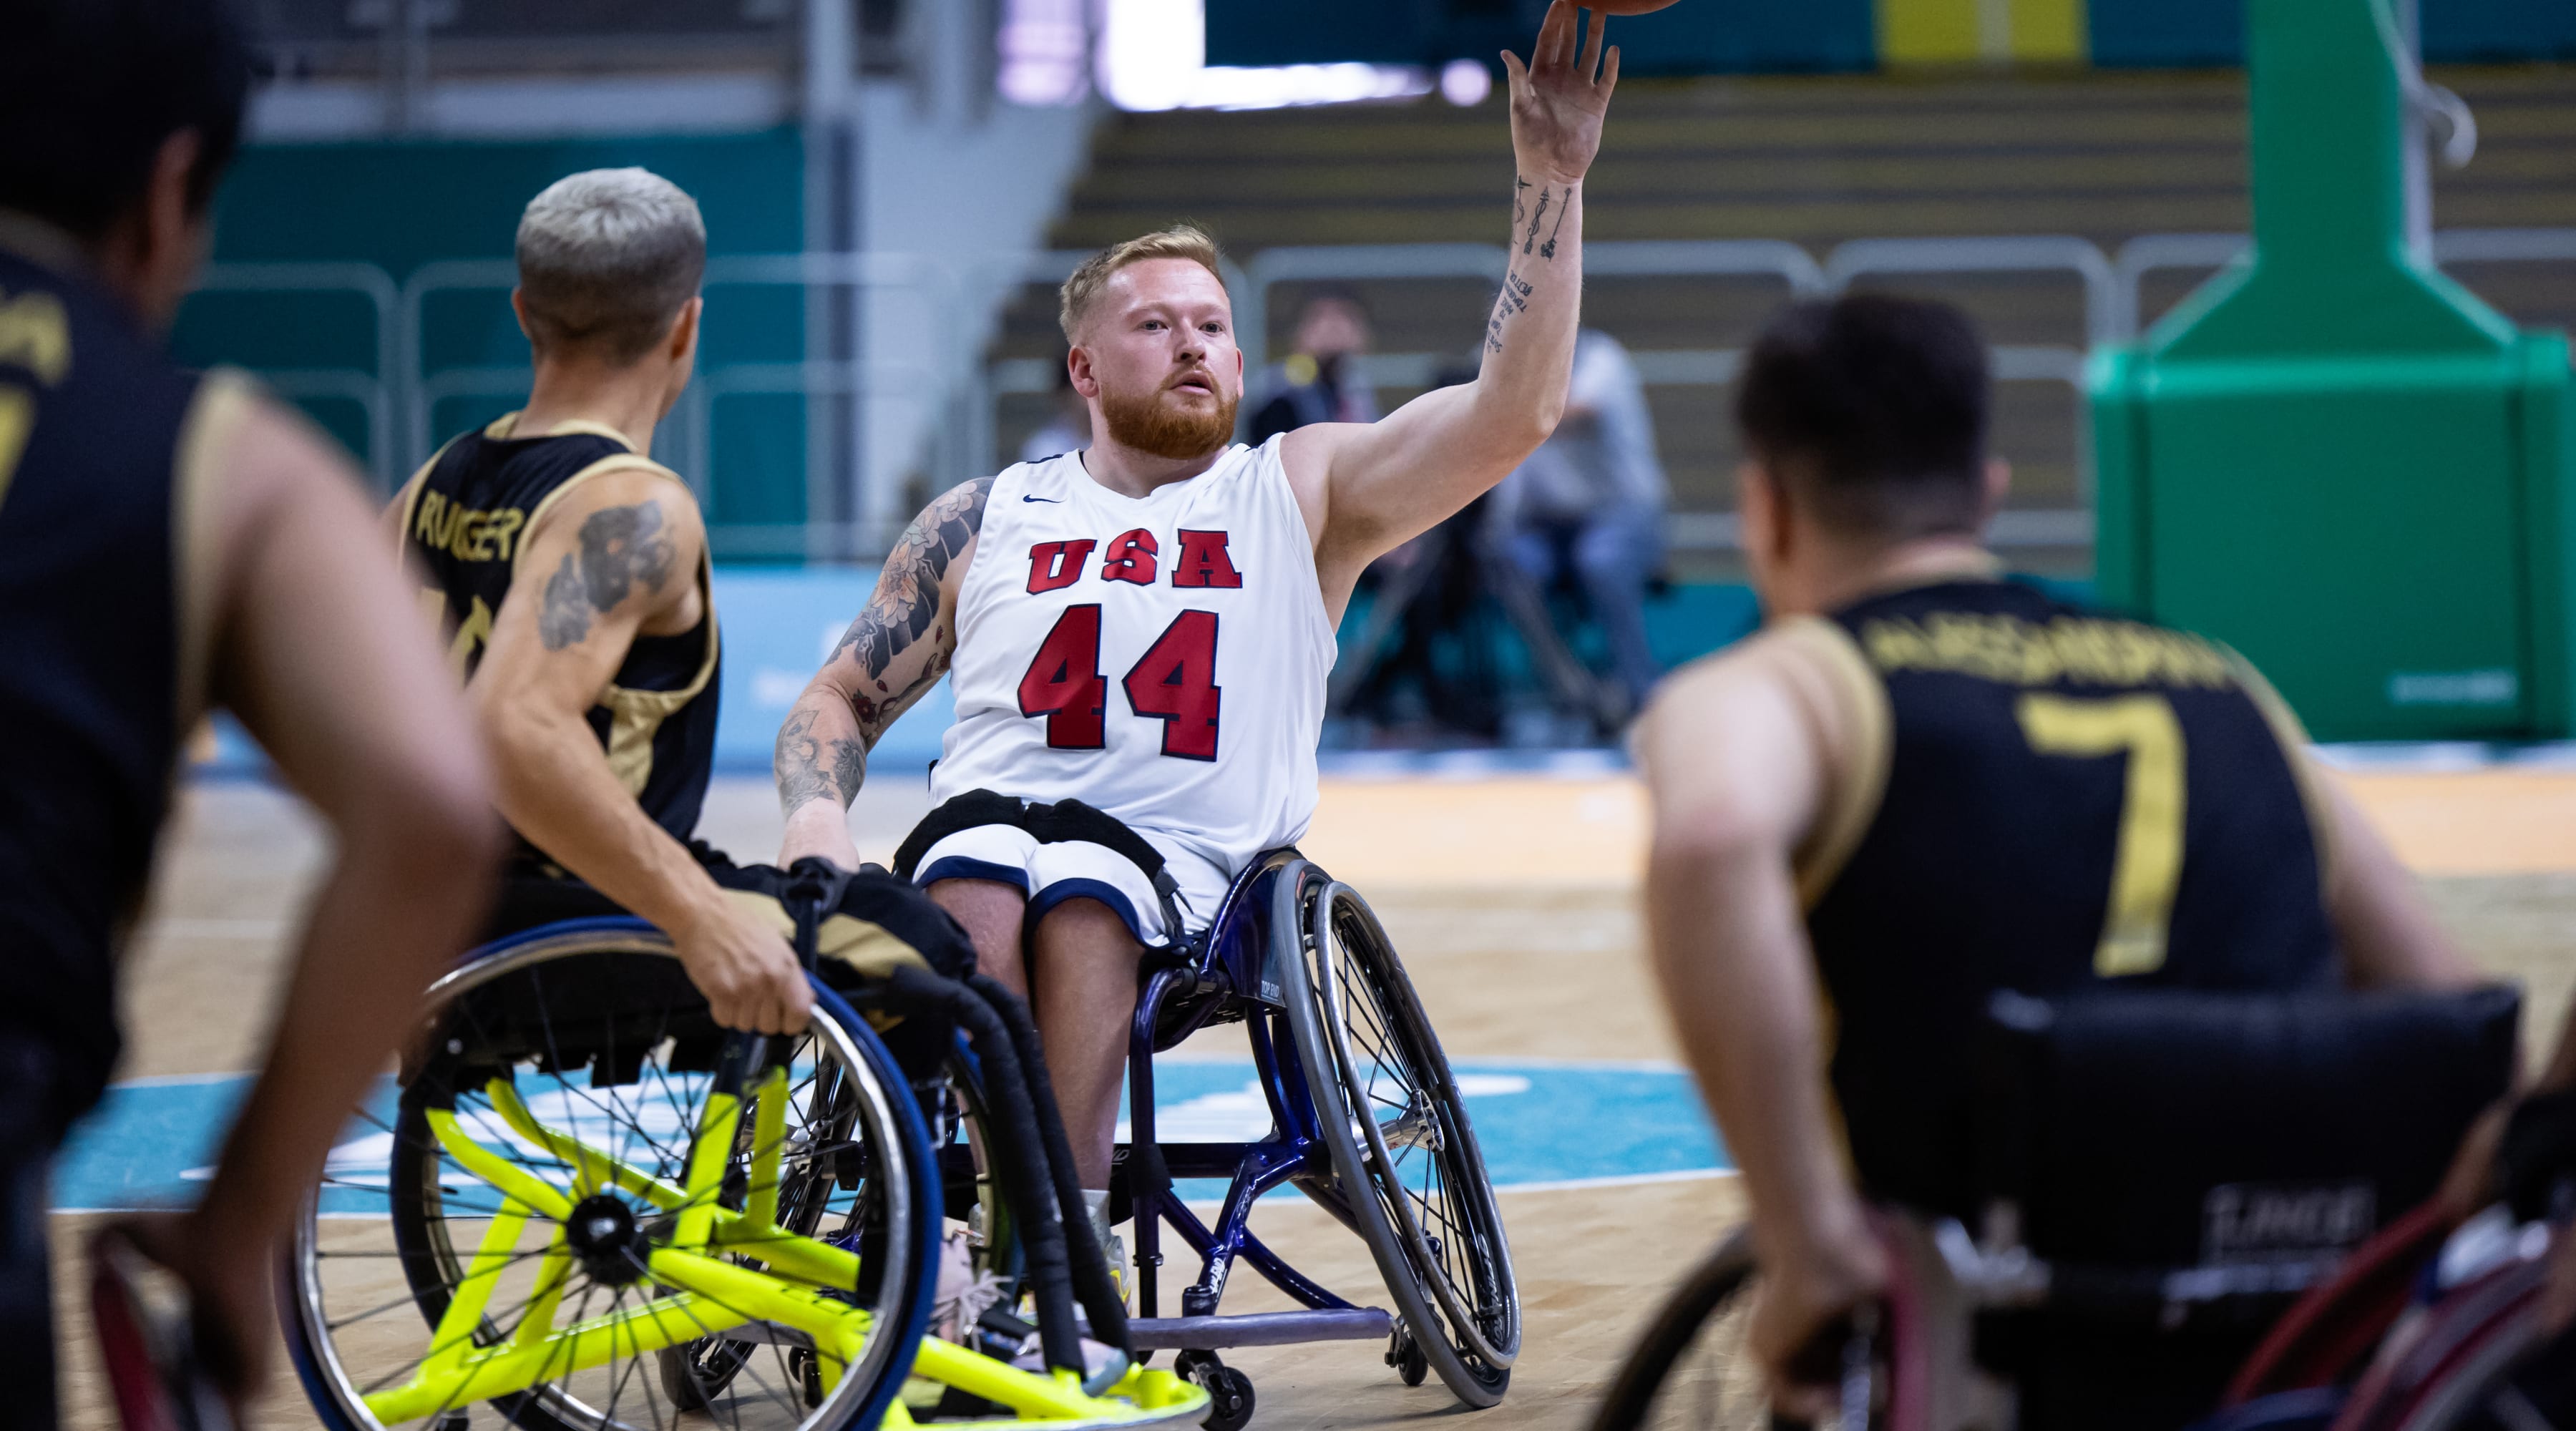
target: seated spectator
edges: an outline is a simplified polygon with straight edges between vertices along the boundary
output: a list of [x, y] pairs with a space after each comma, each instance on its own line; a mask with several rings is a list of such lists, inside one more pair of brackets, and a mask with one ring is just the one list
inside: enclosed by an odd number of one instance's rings
[[1368, 351], [1372, 337], [1367, 311], [1355, 293], [1325, 289], [1311, 294], [1300, 308], [1290, 357], [1265, 369], [1250, 387], [1252, 418], [1247, 441], [1256, 446], [1279, 433], [1322, 422], [1370, 423], [1379, 418], [1374, 393], [1356, 360]]
[[1622, 345], [1606, 333], [1586, 328], [1579, 334], [1567, 405], [1553, 436], [1497, 489], [1492, 503], [1496, 537], [1513, 562], [1544, 590], [1570, 567], [1607, 639], [1617, 680], [1636, 709], [1659, 673], [1647, 640], [1643, 609], [1648, 586], [1659, 572], [1664, 558], [1663, 524], [1669, 489], [1657, 455], [1652, 422], [1635, 365]]

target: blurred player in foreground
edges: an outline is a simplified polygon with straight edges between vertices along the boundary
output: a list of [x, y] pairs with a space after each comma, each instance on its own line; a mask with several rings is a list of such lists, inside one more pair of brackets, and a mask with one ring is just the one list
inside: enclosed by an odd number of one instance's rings
[[1065, 283], [1062, 310], [1074, 383], [1092, 409], [1095, 441], [1087, 450], [967, 483], [933, 502], [895, 548], [873, 597], [795, 707], [779, 738], [775, 765], [788, 822], [783, 860], [810, 854], [856, 863], [845, 814], [876, 738], [954, 663], [958, 716], [933, 779], [937, 807], [897, 859], [972, 934], [984, 968], [1033, 999], [1084, 1186], [1105, 1203], [1120, 1085], [1143, 947], [1174, 945], [1208, 921], [1230, 880], [1257, 852], [1298, 838], [1317, 800], [1315, 754], [1337, 619], [1368, 562], [1456, 511], [1503, 477], [1550, 432], [1565, 398], [1581, 290], [1582, 180], [1595, 154], [1618, 67], [1596, 20], [1586, 52], [1573, 4], [1557, 0], [1527, 67], [1507, 55], [1516, 164], [1509, 272], [1491, 317], [1477, 380], [1424, 395], [1376, 424], [1315, 423], [1253, 448], [1230, 445], [1245, 365], [1211, 242], [1189, 228], [1148, 235], [1095, 255]]
[[2056, 995], [2101, 982], [2242, 990], [2472, 984], [2476, 973], [2445, 941], [2407, 875], [2347, 798], [2310, 765], [2296, 721], [2249, 665], [2200, 638], [2075, 607], [1999, 575], [1979, 535], [2003, 498], [2007, 471], [1986, 453], [1989, 377], [1982, 339], [1949, 307], [1879, 295], [1790, 307], [1752, 349], [1736, 408], [1749, 459], [1738, 477], [1748, 566], [1769, 620], [1762, 634], [1671, 676], [1634, 737], [1654, 807], [1647, 899], [1653, 959], [1688, 1057], [1746, 1179], [1764, 1278], [1751, 1336], [1783, 1403], [1815, 1412], [1830, 1404], [1778, 1383], [1785, 1358], [1883, 1285], [1886, 1268], [1864, 1221], [1864, 1198], [1969, 1218], [1966, 1044], [1991, 991]]
[[0, 1364], [10, 1425], [50, 1424], [55, 1411], [44, 1198], [49, 1160], [71, 1122], [98, 1100], [117, 1059], [116, 970], [146, 885], [186, 734], [212, 706], [234, 712], [332, 827], [334, 856], [302, 928], [270, 1051], [197, 1209], [133, 1229], [192, 1293], [200, 1351], [231, 1394], [244, 1397], [261, 1380], [276, 1242], [424, 987], [479, 915], [494, 838], [479, 749], [451, 737], [462, 708], [375, 533], [357, 474], [301, 421], [232, 373], [186, 374], [171, 366], [160, 339], [206, 253], [210, 199], [238, 138], [249, 75], [244, 45], [211, 0], [38, 0], [13, 6], [0, 58], [0, 942], [10, 980], [0, 1013]]

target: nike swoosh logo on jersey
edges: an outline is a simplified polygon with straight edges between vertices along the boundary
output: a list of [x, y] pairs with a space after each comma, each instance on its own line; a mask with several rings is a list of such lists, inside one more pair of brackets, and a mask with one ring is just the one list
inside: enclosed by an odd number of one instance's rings
[[1046, 498], [1030, 495], [1024, 495], [1021, 500], [1025, 503], [1039, 502], [1054, 503], [1059, 503], [1064, 499]]

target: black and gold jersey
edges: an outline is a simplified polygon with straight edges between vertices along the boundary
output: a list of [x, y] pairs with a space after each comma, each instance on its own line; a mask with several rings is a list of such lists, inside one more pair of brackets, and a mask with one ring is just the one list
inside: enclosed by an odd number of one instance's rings
[[56, 1133], [97, 1098], [116, 1059], [115, 964], [146, 884], [184, 735], [203, 710], [214, 465], [208, 458], [252, 406], [251, 387], [236, 375], [182, 373], [113, 298], [92, 283], [67, 239], [25, 224], [0, 235], [0, 943], [10, 994], [0, 1005], [0, 1039], [50, 1050], [50, 1071], [19, 1075], [50, 1079], [52, 1088], [15, 1090], [43, 1101]]
[[[424, 607], [436, 615], [460, 680], [472, 676], [516, 574], [525, 539], [550, 510], [583, 482], [612, 472], [645, 471], [679, 482], [678, 476], [634, 451], [623, 436], [602, 425], [566, 422], [543, 434], [519, 436], [514, 413], [448, 443], [408, 488], [401, 517], [404, 547], [434, 583], [423, 595]], [[612, 769], [654, 822], [684, 843], [694, 833], [711, 773], [718, 708], [719, 636], [707, 563], [702, 557], [697, 572], [706, 614], [696, 628], [669, 636], [639, 635], [587, 718]]]
[[1831, 1074], [1858, 1174], [1871, 1194], [1963, 1215], [1968, 1170], [1968, 1043], [1994, 990], [2053, 997], [2116, 984], [2279, 991], [2331, 982], [2335, 950], [2323, 903], [2323, 821], [2315, 817], [2294, 719], [2243, 660], [2200, 637], [2071, 605], [2020, 582], [1979, 579], [1913, 587], [1873, 596], [1791, 634], [1842, 687], [1857, 751], [1799, 868], [1809, 930], [1835, 1029]]

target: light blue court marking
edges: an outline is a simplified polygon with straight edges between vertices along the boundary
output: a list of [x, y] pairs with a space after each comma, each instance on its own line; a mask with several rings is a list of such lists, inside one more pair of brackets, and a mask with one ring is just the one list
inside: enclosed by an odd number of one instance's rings
[[[1461, 1060], [1455, 1068], [1493, 1180], [1500, 1187], [1586, 1186], [1713, 1175], [1731, 1168], [1686, 1074], [1670, 1066], [1632, 1063]], [[249, 1079], [238, 1075], [123, 1082], [76, 1131], [57, 1167], [53, 1193], [58, 1211], [101, 1211], [168, 1207], [193, 1201]], [[1250, 1059], [1166, 1058], [1157, 1063], [1158, 1131], [1165, 1141], [1241, 1141], [1266, 1135], [1270, 1123]], [[382, 1216], [392, 1137], [381, 1127], [359, 1118], [331, 1154], [322, 1204], [326, 1215]], [[532, 1097], [537, 1118], [615, 1150], [617, 1138], [639, 1136], [611, 1128], [583, 1089]], [[684, 1139], [676, 1106], [646, 1102], [640, 1110], [641, 1134], [677, 1148]], [[1181, 1189], [1192, 1201], [1215, 1201], [1225, 1191], [1222, 1182], [1189, 1179]], [[395, 1108], [390, 1081], [371, 1100], [369, 1112], [389, 1125]], [[496, 1124], [475, 1129], [478, 1139], [499, 1146], [512, 1140]], [[450, 1176], [451, 1210], [473, 1194]]]

